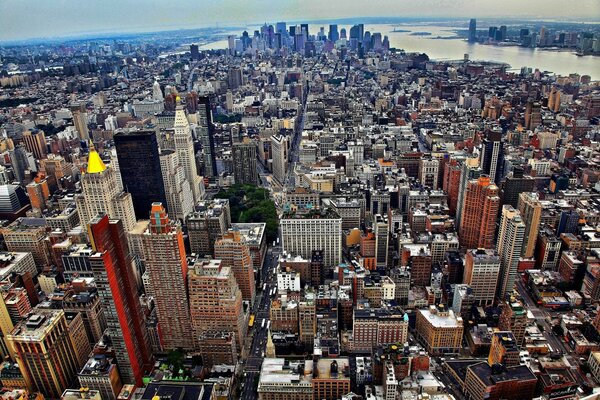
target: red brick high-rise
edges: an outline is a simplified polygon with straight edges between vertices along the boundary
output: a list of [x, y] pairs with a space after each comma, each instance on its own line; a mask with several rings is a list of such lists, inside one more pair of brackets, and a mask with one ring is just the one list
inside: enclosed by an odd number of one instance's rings
[[498, 188], [489, 177], [484, 175], [475, 180], [472, 180], [467, 183], [459, 234], [461, 247], [469, 249], [478, 248], [493, 248], [500, 201]]
[[138, 297], [131, 257], [124, 229], [120, 220], [109, 220], [107, 215], [94, 217], [89, 224], [89, 235], [95, 252], [90, 258], [90, 262], [94, 275], [96, 285], [105, 313], [108, 329], [116, 356], [119, 369], [123, 383], [143, 385], [142, 379], [145, 371], [149, 371], [152, 364], [152, 356], [148, 342], [142, 308]]
[[249, 247], [238, 231], [232, 231], [227, 233], [215, 243], [215, 258], [221, 260], [224, 266], [229, 266], [232, 270], [238, 285], [242, 293], [243, 300], [253, 304], [255, 296], [255, 288], [254, 269]]
[[188, 267], [181, 226], [170, 219], [161, 203], [152, 203], [149, 228], [142, 236], [144, 258], [152, 292], [155, 301], [163, 348], [168, 351], [179, 348], [186, 350], [191, 350], [195, 348], [195, 342], [192, 333], [187, 283]]

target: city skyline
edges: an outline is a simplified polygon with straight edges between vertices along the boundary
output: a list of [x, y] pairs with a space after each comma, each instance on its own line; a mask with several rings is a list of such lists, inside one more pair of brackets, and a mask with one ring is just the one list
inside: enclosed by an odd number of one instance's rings
[[[567, 21], [576, 20], [599, 23], [600, 7], [595, 0], [581, 0], [576, 8], [564, 8], [564, 2], [535, 0], [524, 5], [517, 0], [507, 0], [499, 8], [491, 0], [450, 2], [439, 0], [378, 1], [376, 5], [360, 2], [335, 0], [323, 3], [316, 0], [276, 2], [261, 0], [246, 1], [242, 8], [233, 0], [226, 0], [213, 4], [198, 4], [188, 0], [179, 1], [175, 4], [169, 4], [163, 0], [154, 0], [150, 2], [151, 7], [141, 7], [134, 1], [117, 2], [113, 0], [89, 4], [67, 0], [54, 0], [37, 4], [12, 0], [0, 2], [0, 41], [14, 41], [44, 38], [76, 37], [94, 34], [119, 33], [138, 33], [217, 26], [226, 27], [260, 23], [271, 20], [304, 21], [322, 21], [346, 18], [382, 18], [433, 19], [504, 18], [515, 19], [515, 14], [520, 19]], [[137, 16], [133, 21], [131, 15]], [[260, 18], [252, 17], [260, 14]]]

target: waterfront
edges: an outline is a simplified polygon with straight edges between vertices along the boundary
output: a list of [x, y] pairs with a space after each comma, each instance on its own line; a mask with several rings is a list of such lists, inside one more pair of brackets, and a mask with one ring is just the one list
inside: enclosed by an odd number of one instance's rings
[[[437, 60], [454, 60], [463, 59], [464, 54], [468, 54], [470, 60], [504, 62], [510, 64], [512, 70], [518, 71], [524, 66], [552, 72], [561, 75], [567, 75], [571, 73], [588, 74], [594, 79], [600, 79], [600, 58], [592, 56], [580, 57], [569, 51], [554, 51], [526, 48], [515, 46], [498, 46], [469, 43], [461, 38], [455, 38], [455, 29], [465, 29], [467, 26], [447, 26], [424, 24], [401, 24], [397, 25], [379, 24], [365, 24], [365, 31], [378, 32], [389, 37], [390, 46], [410, 52], [424, 52], [431, 58]], [[200, 49], [218, 49], [227, 48], [228, 41], [224, 39], [204, 45]], [[319, 26], [328, 26], [323, 24], [310, 25], [310, 30], [313, 35]], [[349, 31], [349, 26], [339, 24], [339, 28], [345, 28]], [[248, 27], [250, 33], [259, 27]], [[394, 33], [394, 25], [398, 31]], [[426, 31], [429, 35], [423, 35]]]

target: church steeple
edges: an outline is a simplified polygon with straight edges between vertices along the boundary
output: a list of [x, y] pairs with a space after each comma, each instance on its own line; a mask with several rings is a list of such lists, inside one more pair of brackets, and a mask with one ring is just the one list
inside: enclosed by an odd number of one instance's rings
[[268, 358], [274, 358], [276, 357], [276, 353], [274, 344], [272, 340], [271, 335], [270, 329], [269, 327], [267, 334], [267, 340], [265, 356]]

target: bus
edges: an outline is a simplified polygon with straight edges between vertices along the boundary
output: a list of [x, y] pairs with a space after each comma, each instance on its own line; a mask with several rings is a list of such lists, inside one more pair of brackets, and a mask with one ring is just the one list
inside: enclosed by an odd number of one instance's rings
[[263, 318], [262, 320], [261, 329], [264, 329], [265, 325], [265, 319]]
[[267, 325], [267, 329], [270, 329], [271, 323], [271, 321], [268, 321]]
[[268, 284], [264, 283], [263, 286], [262, 291], [264, 292], [266, 289], [266, 285]]
[[249, 320], [248, 327], [251, 328], [252, 328], [254, 324], [255, 318], [254, 314], [251, 314]]

